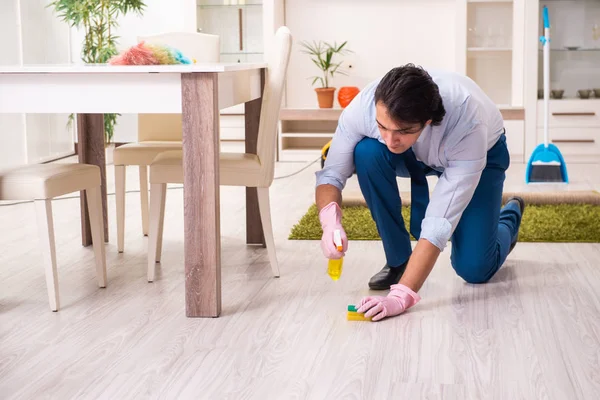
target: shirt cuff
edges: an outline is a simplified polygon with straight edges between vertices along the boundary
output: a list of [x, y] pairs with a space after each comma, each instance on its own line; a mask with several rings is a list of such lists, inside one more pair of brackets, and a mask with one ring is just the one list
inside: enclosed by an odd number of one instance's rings
[[315, 173], [316, 177], [316, 186], [327, 184], [333, 185], [341, 191], [344, 189], [345, 183], [340, 177], [332, 176], [332, 173], [327, 171], [326, 169], [322, 169]]
[[427, 240], [437, 247], [440, 251], [444, 250], [452, 234], [452, 227], [449, 221], [445, 218], [433, 217], [423, 218], [420, 238]]

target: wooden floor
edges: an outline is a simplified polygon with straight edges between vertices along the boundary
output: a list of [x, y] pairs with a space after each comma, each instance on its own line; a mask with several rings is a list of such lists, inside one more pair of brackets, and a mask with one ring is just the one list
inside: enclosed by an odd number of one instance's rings
[[[275, 181], [271, 194], [274, 226], [282, 278], [272, 279], [266, 249], [247, 247], [244, 242], [244, 190], [222, 187], [223, 315], [217, 319], [189, 319], [184, 316], [182, 190], [175, 187], [168, 191], [163, 258], [154, 283], [146, 283], [146, 238], [141, 236], [139, 193], [127, 194], [125, 254], [116, 253], [115, 197], [109, 196], [108, 288], [96, 288], [92, 249], [80, 246], [79, 199], [55, 200], [54, 207], [62, 309], [56, 314], [49, 310], [37, 236], [34, 208], [31, 203], [0, 207], [0, 399], [339, 399], [599, 399], [600, 391], [600, 244], [519, 244], [493, 280], [485, 285], [467, 285], [454, 274], [446, 250], [420, 293], [423, 300], [407, 314], [378, 323], [346, 322], [345, 308], [369, 293], [367, 281], [385, 262], [380, 242], [351, 242], [341, 281], [332, 282], [326, 274], [326, 264], [317, 241], [287, 241], [289, 231], [313, 201], [314, 176], [318, 163], [297, 175]], [[571, 165], [572, 185], [558, 187], [563, 190], [600, 189], [598, 166]], [[505, 190], [542, 190], [522, 184], [524, 165], [512, 165]], [[301, 168], [302, 164], [278, 164], [275, 175], [285, 175]], [[128, 190], [138, 189], [136, 169], [128, 170]], [[108, 167], [109, 193], [114, 192], [113, 167]]]

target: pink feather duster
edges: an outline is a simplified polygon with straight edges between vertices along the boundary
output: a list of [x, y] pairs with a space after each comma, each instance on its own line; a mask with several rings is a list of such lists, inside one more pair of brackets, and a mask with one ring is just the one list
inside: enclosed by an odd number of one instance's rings
[[158, 59], [155, 56], [152, 50], [145, 45], [144, 42], [140, 42], [140, 43], [128, 49], [113, 57], [109, 60], [109, 64], [114, 65], [159, 65], [160, 63]]

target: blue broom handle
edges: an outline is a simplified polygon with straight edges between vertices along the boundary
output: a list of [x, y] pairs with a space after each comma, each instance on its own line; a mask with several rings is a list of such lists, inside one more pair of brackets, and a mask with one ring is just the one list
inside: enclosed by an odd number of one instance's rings
[[543, 48], [543, 73], [544, 95], [544, 143], [546, 149], [549, 145], [549, 103], [550, 81], [550, 51], [549, 47], [550, 33], [550, 28], [548, 8], [544, 5], [543, 12], [544, 27]]

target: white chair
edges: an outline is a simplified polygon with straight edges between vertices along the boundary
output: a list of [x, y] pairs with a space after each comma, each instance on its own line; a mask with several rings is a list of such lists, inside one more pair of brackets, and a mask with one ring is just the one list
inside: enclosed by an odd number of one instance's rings
[[[120, 146], [114, 149], [115, 182], [117, 221], [117, 243], [119, 253], [124, 251], [125, 192], [126, 182], [126, 166], [139, 166], [140, 191], [143, 235], [148, 235], [148, 176], [147, 167], [158, 153], [169, 150], [181, 149], [182, 133], [181, 114], [139, 114], [138, 119], [138, 141]], [[151, 36], [138, 37], [138, 42], [144, 41], [150, 44], [168, 45], [179, 50], [189, 58], [193, 58], [199, 63], [220, 62], [220, 41], [219, 36], [202, 33], [175, 32]]]
[[[273, 57], [269, 60], [265, 80], [258, 134], [257, 154], [241, 153], [220, 153], [220, 184], [230, 186], [257, 187], [260, 215], [270, 262], [273, 273], [277, 278], [280, 274], [276, 254], [270, 213], [269, 190], [274, 178], [275, 154], [278, 120], [291, 49], [292, 37], [288, 27], [280, 27], [276, 33]], [[148, 250], [148, 281], [154, 281], [155, 264], [160, 261], [161, 256], [166, 194], [166, 184], [171, 183], [183, 183], [182, 150], [164, 152], [158, 155], [150, 165], [151, 198], [150, 203], [150, 228]]]
[[43, 255], [48, 295], [51, 311], [58, 311], [60, 306], [52, 209], [52, 198], [62, 195], [85, 190], [87, 199], [98, 283], [100, 287], [106, 287], [106, 265], [101, 193], [100, 187], [101, 183], [100, 168], [94, 165], [82, 164], [43, 164], [39, 165], [28, 165], [7, 170], [0, 171], [0, 200], [34, 200], [37, 214], [39, 238]]

